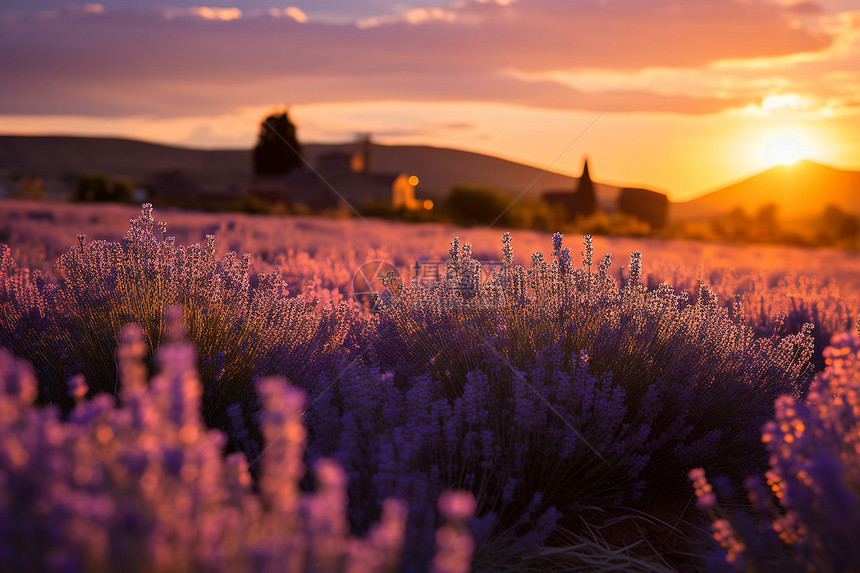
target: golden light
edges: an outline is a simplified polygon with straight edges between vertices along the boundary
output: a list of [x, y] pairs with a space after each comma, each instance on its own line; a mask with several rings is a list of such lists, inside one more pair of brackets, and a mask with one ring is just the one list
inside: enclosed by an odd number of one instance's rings
[[240, 9], [235, 7], [227, 8], [199, 6], [189, 8], [190, 13], [210, 21], [211, 20], [229, 21], [232, 20], [241, 19], [243, 15]]
[[432, 209], [434, 205], [433, 201], [429, 199], [427, 199], [423, 201], [423, 206], [425, 210], [432, 210]]
[[408, 184], [414, 187], [418, 185], [419, 183], [419, 178], [413, 175], [408, 178]]
[[759, 152], [762, 162], [768, 166], [772, 166], [780, 164], [785, 165], [790, 165], [808, 157], [812, 150], [808, 140], [797, 133], [792, 131], [783, 131], [770, 134], [765, 138], [759, 147]]
[[797, 109], [805, 105], [807, 102], [806, 98], [794, 93], [789, 93], [787, 94], [772, 95], [764, 98], [761, 105], [762, 109], [771, 110]]

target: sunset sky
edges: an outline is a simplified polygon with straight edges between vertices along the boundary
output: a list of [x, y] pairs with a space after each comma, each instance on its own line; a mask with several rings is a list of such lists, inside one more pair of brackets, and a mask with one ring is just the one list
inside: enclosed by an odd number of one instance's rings
[[804, 157], [841, 168], [860, 170], [860, 3], [856, 0], [791, 1], [727, 0], [292, 0], [290, 5], [268, 0], [172, 0], [103, 0], [99, 5], [47, 0], [2, 0], [0, 10], [0, 133], [110, 135], [205, 148], [252, 147], [261, 116], [288, 104], [302, 142], [344, 141], [370, 131], [380, 143], [437, 145], [487, 153], [544, 167], [578, 176], [583, 155], [589, 155], [593, 178], [607, 183], [651, 186], [679, 201], [778, 164]]

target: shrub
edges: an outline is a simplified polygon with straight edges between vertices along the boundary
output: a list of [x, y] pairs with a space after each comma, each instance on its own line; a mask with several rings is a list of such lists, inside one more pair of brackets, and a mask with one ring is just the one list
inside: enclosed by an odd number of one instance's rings
[[[314, 463], [316, 493], [301, 492], [305, 431], [302, 421], [305, 393], [274, 377], [257, 382], [262, 407], [260, 419], [266, 446], [261, 455], [263, 471], [255, 494], [244, 454], [220, 455], [227, 437], [217, 430], [206, 430], [200, 412], [201, 385], [196, 372], [193, 345], [176, 341], [158, 350], [159, 373], [147, 386], [142, 361], [146, 349], [141, 328], [131, 324], [122, 331], [118, 360], [122, 380], [121, 407], [116, 407], [111, 396], [103, 394], [90, 401], [81, 400], [88, 390], [82, 377], [75, 377], [68, 384], [77, 404], [64, 421], [56, 407], [37, 408], [31, 405], [37, 394], [35, 377], [29, 367], [0, 349], [0, 519], [0, 562], [14, 571], [265, 571], [280, 572], [397, 571], [401, 562], [407, 510], [405, 502], [389, 498], [381, 505], [381, 519], [364, 539], [351, 538], [345, 517], [346, 477], [337, 462], [321, 458]], [[448, 522], [438, 531], [438, 553], [433, 571], [451, 573], [466, 572], [471, 555], [471, 540], [464, 525], [472, 516], [473, 502], [469, 493], [449, 492], [440, 501], [440, 510]]]
[[[229, 450], [243, 450], [255, 478], [268, 471], [258, 454], [263, 451], [265, 404], [253, 391], [253, 382], [271, 375], [287, 376], [309, 394], [303, 418], [308, 435], [307, 464], [322, 458], [336, 459], [348, 478], [349, 507], [344, 517], [359, 535], [370, 529], [387, 497], [411, 501], [405, 534], [407, 571], [417, 571], [432, 562], [437, 500], [447, 488], [472, 491], [478, 516], [469, 525], [475, 545], [476, 567], [497, 568], [496, 554], [513, 564], [525, 559], [535, 568], [564, 561], [571, 569], [598, 558], [642, 571], [666, 565], [658, 553], [677, 544], [690, 548], [696, 527], [682, 521], [689, 498], [685, 474], [699, 465], [739, 479], [764, 468], [767, 456], [758, 436], [758, 427], [773, 415], [773, 400], [781, 394], [805, 397], [811, 349], [810, 326], [788, 336], [757, 337], [736, 309], [728, 310], [704, 283], [697, 285], [694, 299], [666, 284], [644, 287], [641, 254], [635, 252], [623, 282], [611, 278], [609, 255], [595, 265], [591, 236], [584, 239], [581, 265], [576, 265], [560, 234], [554, 236], [550, 261], [535, 252], [530, 269], [516, 264], [509, 234], [502, 238], [502, 267], [485, 283], [469, 246], [454, 240], [445, 277], [437, 282], [406, 285], [374, 316], [360, 316], [345, 302], [318, 309], [306, 295], [289, 293], [279, 274], [254, 274], [249, 255], [217, 257], [212, 235], [204, 245], [176, 246], [146, 205], [121, 243], [80, 240], [56, 265], [57, 282], [16, 267], [7, 246], [0, 250], [0, 334], [15, 353], [35, 363], [42, 402], [72, 407], [64, 382], [83, 372], [94, 393], [109, 391], [122, 401], [122, 352], [116, 351], [118, 331], [128, 321], [144, 327], [140, 356], [154, 356], [164, 341], [185, 330], [198, 349], [204, 419], [209, 426], [230, 430]], [[302, 257], [292, 257], [291, 276], [306, 277], [319, 269]], [[162, 317], [174, 304], [183, 308], [172, 331]]]
[[[825, 367], [823, 352], [834, 335], [852, 330], [857, 323], [856, 319], [860, 310], [860, 293], [842, 280], [820, 278], [814, 274], [806, 275], [792, 274], [768, 278], [762, 273], [742, 273], [721, 269], [704, 274], [700, 269], [699, 280], [704, 276], [714, 293], [719, 293], [720, 303], [729, 307], [733, 319], [745, 322], [753, 331], [756, 337], [781, 337], [800, 333], [806, 324], [813, 324], [814, 349], [812, 363], [817, 372]], [[664, 268], [648, 275], [648, 286], [653, 289], [657, 288], [660, 280], [669, 281], [676, 289], [686, 291], [692, 297], [698, 296], [699, 286], [696, 276], [676, 268], [671, 270]]]
[[253, 195], [246, 194], [235, 203], [235, 210], [251, 214], [270, 214], [273, 210], [272, 205], [266, 201]]
[[301, 380], [314, 369], [334, 368], [343, 359], [336, 357], [354, 328], [362, 327], [345, 303], [315, 310], [313, 301], [286, 295], [286, 284], [274, 273], [253, 274], [249, 253], [238, 260], [232, 251], [219, 261], [215, 258], [215, 236], [208, 235], [206, 245], [177, 246], [166, 233], [166, 224], [153, 222], [150, 205], [146, 205], [121, 242], [88, 241], [80, 234], [79, 243], [59, 258], [55, 271], [60, 280], [55, 284], [26, 269], [17, 269], [7, 246], [0, 246], [0, 334], [11, 351], [33, 363], [39, 377], [41, 402], [72, 406], [65, 393], [64, 380], [83, 372], [94, 392], [118, 392], [114, 351], [121, 324], [136, 322], [144, 328], [146, 345], [152, 351], [158, 348], [164, 335], [163, 315], [168, 307], [181, 305], [189, 335], [199, 350], [198, 364], [204, 381], [204, 409], [208, 425], [226, 428], [226, 409], [231, 403], [253, 403], [252, 378], [276, 373]]
[[133, 185], [130, 181], [123, 179], [116, 179], [112, 180], [103, 174], [83, 174], [78, 177], [75, 187], [74, 198], [77, 201], [91, 201], [104, 202], [108, 201], [121, 202], [130, 202], [132, 198]]
[[834, 337], [825, 353], [827, 368], [817, 376], [805, 401], [797, 402], [793, 396], [782, 396], [776, 402], [776, 417], [764, 426], [761, 438], [770, 454], [769, 469], [764, 477], [775, 499], [765, 490], [761, 478], [751, 477], [746, 482], [750, 500], [758, 512], [757, 519], [720, 507], [701, 469], [690, 473], [695, 482], [700, 506], [707, 510], [713, 522], [714, 536], [721, 546], [721, 555], [736, 568], [773, 569], [778, 562], [783, 570], [854, 571], [860, 567], [860, 550], [856, 542], [860, 529], [860, 335], [841, 334]]
[[[325, 369], [336, 370], [349, 359], [346, 354], [362, 325], [345, 302], [317, 309], [311, 299], [287, 296], [286, 285], [277, 274], [253, 274], [250, 254], [238, 261], [232, 252], [216, 260], [214, 236], [208, 235], [206, 245], [177, 246], [166, 233], [166, 226], [153, 220], [150, 205], [146, 205], [121, 242], [95, 241], [89, 244], [84, 237], [58, 261], [55, 270], [59, 282], [46, 281], [39, 273], [16, 268], [6, 245], [0, 247], [0, 335], [8, 348], [33, 364], [38, 374], [40, 402], [59, 404], [65, 412], [74, 405], [65, 392], [65, 381], [77, 374], [84, 374], [94, 395], [101, 392], [119, 393], [116, 359], [117, 337], [122, 324], [134, 321], [144, 328], [149, 365], [165, 334], [164, 310], [181, 304], [184, 325], [198, 350], [198, 364], [204, 384], [203, 414], [208, 426], [224, 429], [247, 429], [250, 433], [244, 444], [231, 439], [230, 450], [247, 448], [259, 441], [258, 425], [252, 418], [257, 407], [252, 383], [255, 378], [275, 374], [301, 381]], [[256, 474], [259, 468], [252, 463], [251, 470]]]
[[505, 194], [493, 188], [477, 186], [457, 186], [452, 189], [445, 201], [444, 207], [457, 225], [464, 225], [489, 224], [501, 217], [501, 224], [505, 224], [503, 213], [507, 210], [510, 200]]
[[514, 265], [510, 236], [503, 237], [503, 267], [490, 283], [480, 283], [479, 263], [454, 239], [447, 276], [437, 283], [417, 283], [404, 287], [380, 315], [378, 349], [381, 364], [394, 380], [388, 384], [408, 393], [416, 393], [416, 409], [404, 417], [422, 428], [403, 432], [411, 444], [426, 444], [414, 458], [426, 464], [411, 471], [436, 471], [443, 482], [468, 487], [478, 495], [478, 513], [494, 512], [493, 527], [502, 530], [518, 521], [534, 495], [541, 495], [540, 512], [554, 513], [557, 524], [577, 531], [575, 523], [583, 508], [630, 504], [653, 511], [682, 511], [687, 501], [683, 479], [689, 469], [703, 464], [740, 477], [763, 466], [764, 452], [757, 440], [757, 428], [772, 415], [773, 398], [783, 393], [804, 396], [811, 352], [810, 325], [797, 335], [780, 339], [756, 339], [749, 327], [735, 321], [704, 284], [695, 304], [666, 284], [651, 292], [641, 284], [641, 254], [633, 254], [627, 281], [620, 286], [608, 275], [609, 257], [594, 266], [591, 237], [585, 237], [582, 268], [574, 268], [570, 254], [557, 233], [550, 264], [537, 252], [530, 270]]

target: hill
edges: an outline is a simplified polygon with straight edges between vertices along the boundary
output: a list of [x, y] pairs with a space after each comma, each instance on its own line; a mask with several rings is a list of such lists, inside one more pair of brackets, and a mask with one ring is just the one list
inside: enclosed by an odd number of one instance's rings
[[247, 178], [250, 174], [250, 150], [201, 150], [173, 147], [126, 139], [53, 136], [0, 136], [0, 177], [8, 177], [20, 173], [52, 178], [91, 171], [133, 178], [144, 178], [163, 172], [180, 171], [199, 181], [233, 181]]
[[[90, 171], [141, 179], [168, 172], [179, 172], [205, 188], [220, 188], [225, 192], [251, 177], [251, 150], [207, 150], [183, 148], [125, 139], [64, 136], [0, 136], [0, 179], [22, 174], [53, 178]], [[542, 173], [541, 169], [494, 157], [466, 151], [426, 146], [392, 146], [375, 144], [373, 148], [373, 169], [382, 172], [406, 172], [420, 178], [419, 191], [422, 195], [437, 198], [445, 195], [453, 185], [465, 184], [490, 186], [516, 195], [529, 187], [528, 196], [536, 196], [548, 189], [575, 189], [578, 179], [554, 172]], [[305, 144], [305, 157], [312, 163], [322, 154], [336, 149], [351, 148], [352, 144]], [[613, 204], [619, 188], [608, 185], [597, 184], [599, 199], [608, 206]]]
[[762, 205], [774, 202], [779, 208], [780, 217], [791, 219], [802, 219], [822, 212], [828, 204], [836, 205], [846, 211], [860, 215], [860, 172], [841, 170], [804, 159], [794, 164], [777, 166], [751, 177], [687, 202], [674, 203], [670, 209], [673, 220], [694, 219], [703, 219], [727, 213], [740, 205], [748, 214], [753, 213]]

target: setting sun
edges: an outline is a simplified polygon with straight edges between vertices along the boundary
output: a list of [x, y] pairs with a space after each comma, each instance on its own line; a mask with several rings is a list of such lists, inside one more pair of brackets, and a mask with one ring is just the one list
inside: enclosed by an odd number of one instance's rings
[[779, 132], [770, 135], [764, 140], [759, 149], [762, 162], [768, 166], [779, 165], [777, 164], [790, 165], [807, 157], [811, 151], [809, 141], [805, 138], [794, 132]]

